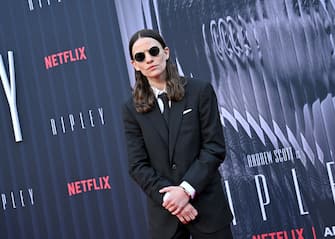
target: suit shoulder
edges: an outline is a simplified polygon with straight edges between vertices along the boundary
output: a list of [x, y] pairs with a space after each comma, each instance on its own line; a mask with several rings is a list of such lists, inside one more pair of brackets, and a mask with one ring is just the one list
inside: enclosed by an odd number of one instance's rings
[[133, 98], [134, 97], [130, 96], [125, 100], [123, 102], [123, 106], [127, 106], [125, 105], [129, 106], [133, 104]]
[[122, 105], [123, 111], [125, 111], [127, 109], [131, 111], [133, 111], [134, 107], [133, 97], [131, 95], [129, 98], [124, 101]]
[[197, 79], [191, 78], [193, 79], [187, 79], [187, 81], [186, 88], [193, 91], [193, 90], [197, 91], [201, 91], [206, 88], [210, 88], [212, 87], [210, 82], [205, 81]]

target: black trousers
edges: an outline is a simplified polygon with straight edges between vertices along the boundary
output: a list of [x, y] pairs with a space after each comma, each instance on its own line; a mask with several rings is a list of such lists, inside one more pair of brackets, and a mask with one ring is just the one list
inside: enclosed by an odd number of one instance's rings
[[189, 238], [196, 239], [233, 239], [231, 228], [229, 223], [227, 226], [220, 230], [213, 233], [203, 233], [198, 231], [194, 229], [189, 229], [184, 225], [180, 223], [179, 222], [178, 228], [175, 234], [172, 238], [173, 239], [191, 239]]

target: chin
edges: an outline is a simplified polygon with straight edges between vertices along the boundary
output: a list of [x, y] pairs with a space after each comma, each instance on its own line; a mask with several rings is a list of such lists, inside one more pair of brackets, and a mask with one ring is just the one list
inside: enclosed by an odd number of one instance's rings
[[152, 74], [148, 74], [147, 77], [148, 78], [160, 78], [162, 75], [162, 73], [150, 73]]

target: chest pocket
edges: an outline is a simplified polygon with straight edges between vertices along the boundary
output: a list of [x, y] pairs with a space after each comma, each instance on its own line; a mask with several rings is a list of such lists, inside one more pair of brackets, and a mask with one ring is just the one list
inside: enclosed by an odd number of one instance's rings
[[182, 115], [181, 130], [182, 132], [187, 133], [194, 131], [200, 130], [199, 129], [199, 118], [198, 113], [196, 110], [192, 110], [188, 112], [186, 109], [186, 113]]

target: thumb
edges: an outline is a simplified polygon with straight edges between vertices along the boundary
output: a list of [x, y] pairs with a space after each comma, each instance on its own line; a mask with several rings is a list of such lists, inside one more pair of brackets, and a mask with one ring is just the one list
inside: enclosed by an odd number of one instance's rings
[[169, 186], [167, 187], [165, 187], [159, 190], [160, 193], [165, 193], [171, 191], [171, 187]]

